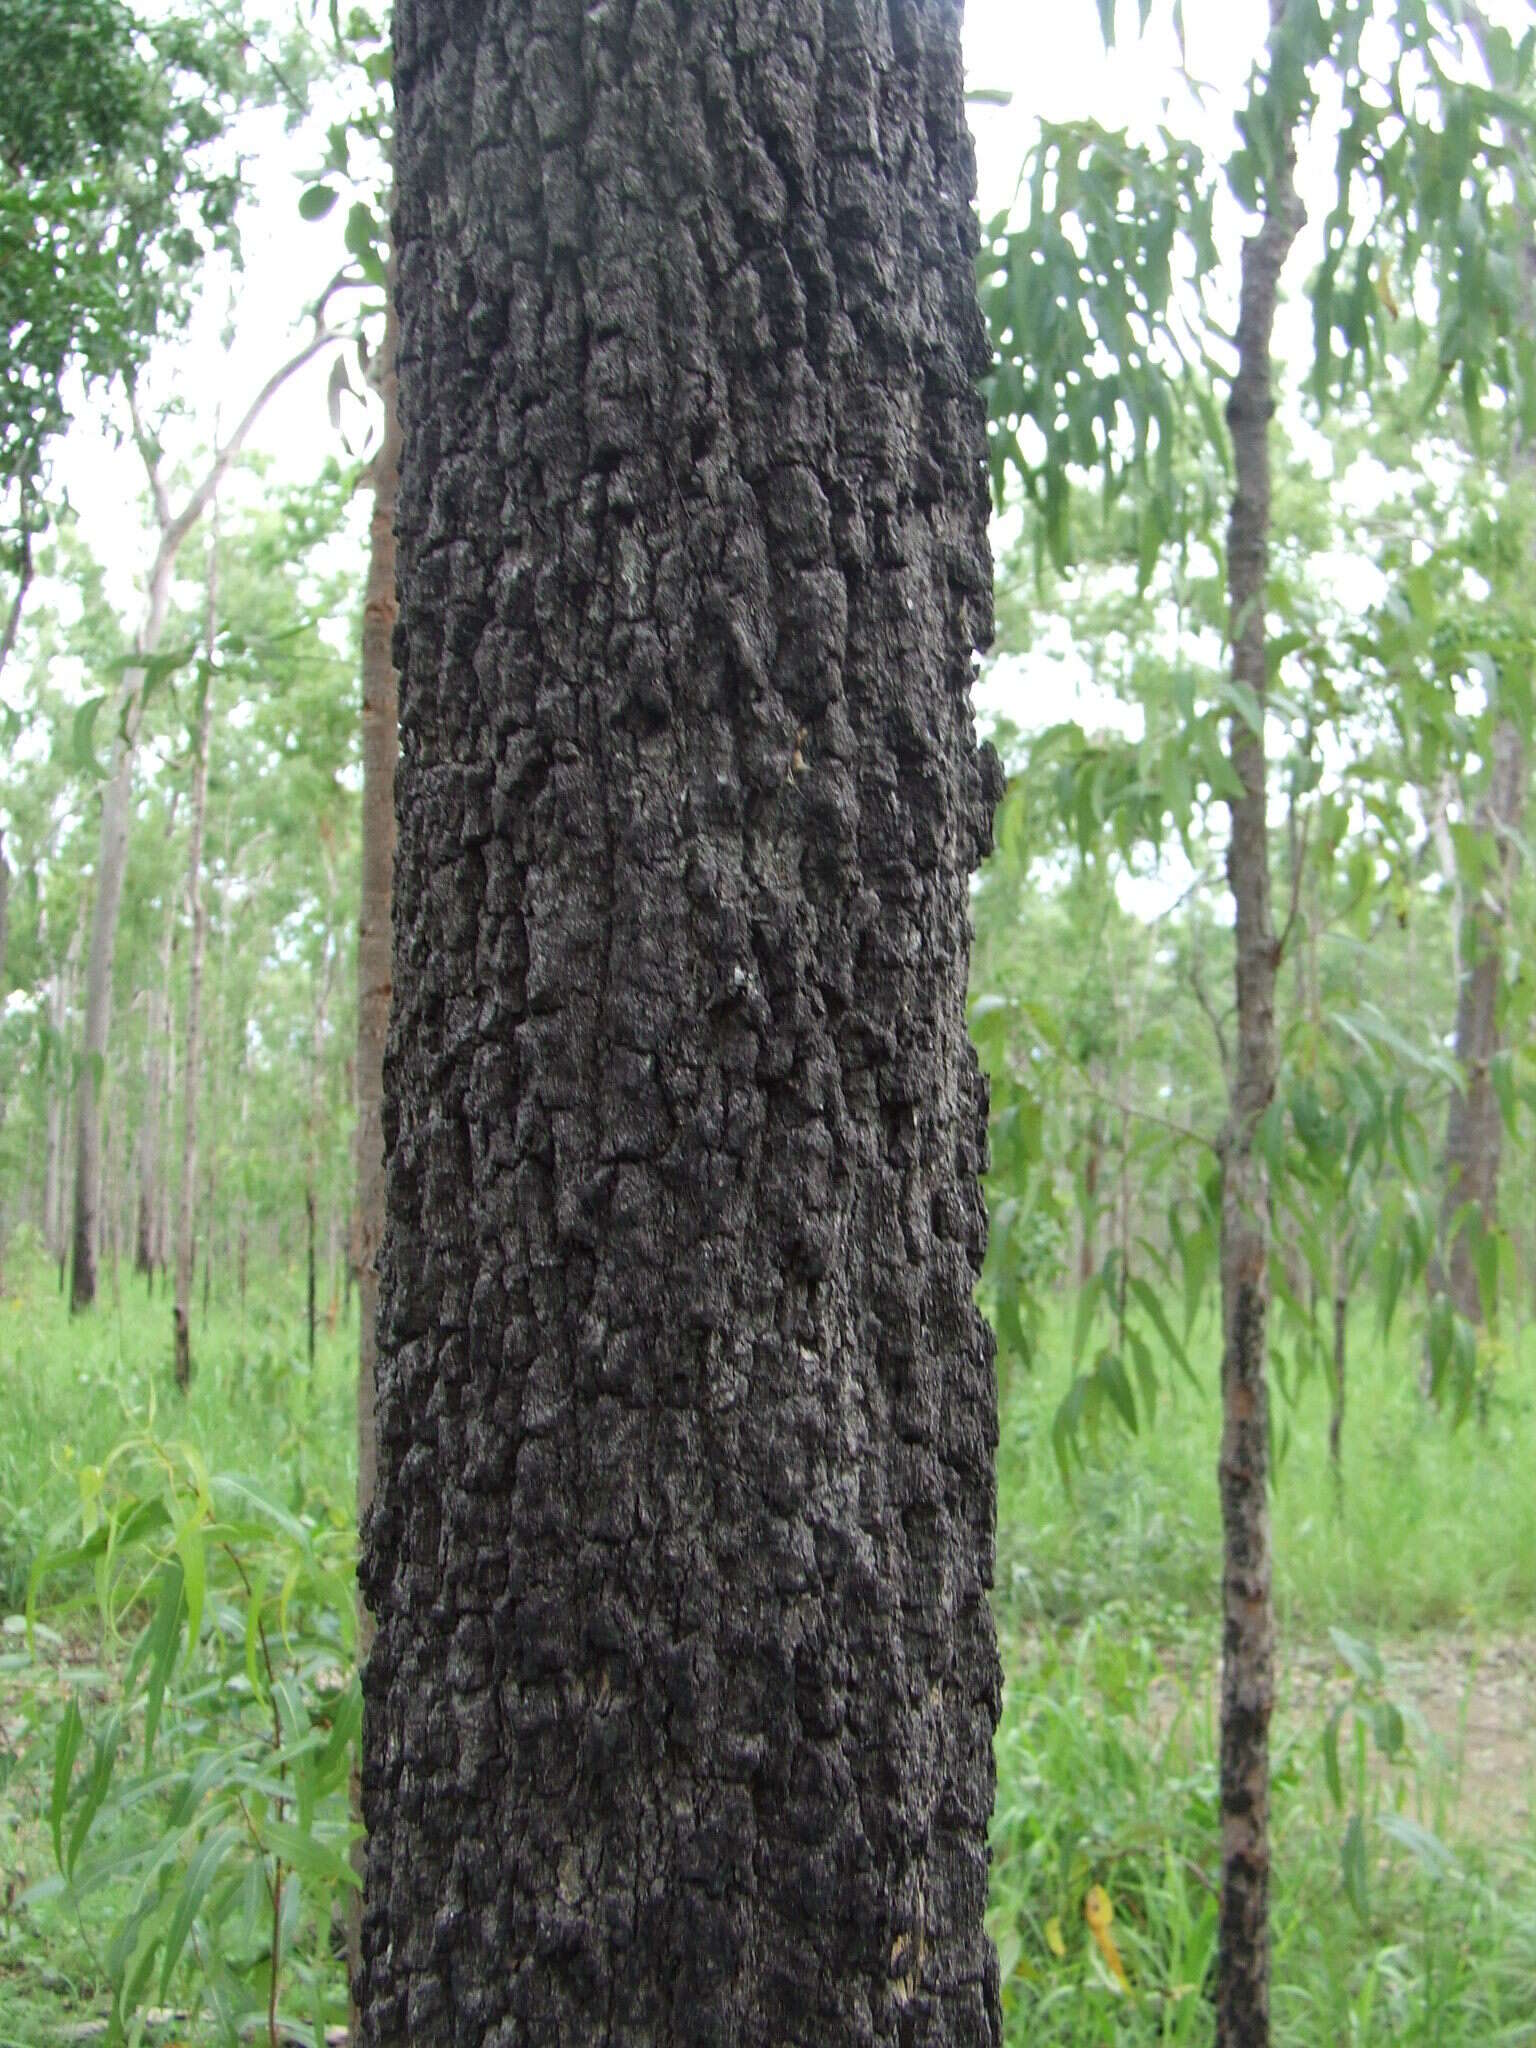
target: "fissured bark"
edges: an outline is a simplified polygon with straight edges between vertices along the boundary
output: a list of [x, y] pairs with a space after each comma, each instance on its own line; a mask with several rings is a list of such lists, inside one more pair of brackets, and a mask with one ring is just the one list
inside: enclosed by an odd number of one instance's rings
[[987, 845], [998, 773], [975, 745], [967, 685], [991, 621], [970, 152], [954, 0], [402, 0], [395, 11], [401, 415], [398, 842], [374, 1502], [363, 1532], [363, 1586], [378, 1628], [366, 1675], [364, 1810], [370, 1833], [358, 2003], [368, 2044], [983, 2044], [999, 2040], [998, 1968], [983, 1926], [999, 1673], [988, 1604], [994, 1525], [992, 1349], [971, 1294], [983, 1250], [984, 1089], [964, 1029], [969, 873]]

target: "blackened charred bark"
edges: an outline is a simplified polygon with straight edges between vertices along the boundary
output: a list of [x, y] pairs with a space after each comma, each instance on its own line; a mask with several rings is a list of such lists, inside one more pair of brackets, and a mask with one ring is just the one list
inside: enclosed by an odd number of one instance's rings
[[969, 872], [988, 842], [996, 763], [976, 751], [968, 694], [971, 654], [991, 632], [978, 313], [957, 0], [792, 0], [745, 9], [723, 0], [403, 0], [395, 12], [402, 470], [394, 1002], [384, 1093], [389, 1195], [381, 1271], [377, 1495], [363, 1535], [363, 1583], [379, 1629], [367, 1672], [362, 2038], [374, 2048], [442, 2044], [983, 2044], [999, 2040], [998, 1968], [983, 1928], [999, 1673], [990, 1616], [996, 1416], [990, 1344], [971, 1298], [983, 1248], [984, 1089], [964, 1031]]
[[[1271, 349], [1279, 276], [1303, 218], [1288, 156], [1270, 180], [1261, 227], [1243, 246], [1237, 369], [1227, 408], [1234, 453], [1234, 493], [1229, 522], [1228, 575], [1234, 682], [1258, 715], [1232, 717], [1228, 752], [1243, 794], [1232, 798], [1227, 870], [1235, 911], [1236, 1041], [1227, 1123], [1222, 1138], [1221, 1284], [1223, 1320], [1223, 1426], [1219, 1471], [1224, 1540], [1221, 1754], [1222, 1865], [1217, 1990], [1217, 2048], [1264, 2048], [1269, 2039], [1269, 1732], [1274, 1690], [1274, 1628], [1268, 1499], [1267, 1344], [1269, 1237], [1267, 1174], [1254, 1145], [1255, 1131], [1273, 1095], [1276, 1069], [1275, 1002], [1278, 950], [1272, 922], [1264, 719], [1267, 703], [1266, 597], [1271, 489], [1269, 433], [1273, 409]], [[1271, 0], [1272, 22], [1278, 27], [1286, 0]]]
[[1448, 1292], [1457, 1311], [1475, 1325], [1484, 1320], [1475, 1252], [1482, 1232], [1495, 1226], [1504, 1124], [1492, 1072], [1503, 1041], [1499, 1012], [1505, 965], [1504, 934], [1529, 773], [1523, 735], [1514, 720], [1502, 719], [1494, 728], [1486, 785], [1474, 816], [1475, 828], [1490, 850], [1480, 885], [1466, 893], [1467, 908], [1458, 937], [1459, 982], [1454, 1044], [1462, 1082], [1448, 1105], [1443, 1165], [1440, 1255], [1430, 1269], [1430, 1293]]

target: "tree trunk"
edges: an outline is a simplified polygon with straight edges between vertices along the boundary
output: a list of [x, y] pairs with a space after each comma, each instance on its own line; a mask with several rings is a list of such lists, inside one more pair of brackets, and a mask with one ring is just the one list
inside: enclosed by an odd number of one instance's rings
[[164, 1115], [164, 1079], [165, 1043], [169, 1027], [171, 991], [170, 985], [177, 907], [173, 899], [166, 904], [161, 950], [159, 986], [150, 988], [146, 1022], [147, 1051], [144, 1111], [140, 1142], [140, 1174], [134, 1269], [144, 1275], [151, 1293], [157, 1257], [161, 1195], [162, 1130]]
[[1523, 735], [1512, 719], [1495, 725], [1486, 785], [1474, 817], [1475, 828], [1490, 850], [1480, 886], [1458, 892], [1463, 911], [1458, 930], [1458, 997], [1454, 1046], [1463, 1081], [1449, 1102], [1443, 1160], [1440, 1250], [1429, 1275], [1432, 1295], [1447, 1291], [1457, 1311], [1476, 1326], [1484, 1320], [1475, 1253], [1480, 1235], [1496, 1226], [1503, 1120], [1493, 1079], [1493, 1063], [1503, 1044], [1499, 1012], [1504, 972], [1504, 928], [1508, 917], [1517, 843], [1523, 820], [1528, 773]]
[[1332, 1304], [1332, 1395], [1328, 1442], [1330, 1463], [1336, 1488], [1342, 1491], [1342, 1433], [1346, 1401], [1348, 1282], [1351, 1240], [1347, 1237], [1335, 1247]]
[[[102, 790], [99, 848], [85, 995], [84, 1049], [76, 1122], [76, 1160], [71, 1308], [75, 1312], [93, 1304], [96, 1290], [97, 1197], [101, 1136], [96, 1077], [103, 1072], [110, 1024], [112, 971], [132, 809], [132, 778], [146, 673], [141, 667], [126, 671], [116, 710], [110, 772]], [[323, 301], [312, 338], [270, 376], [179, 511], [173, 513], [160, 472], [158, 450], [144, 431], [129, 391], [134, 434], [144, 460], [160, 535], [149, 577], [146, 611], [135, 640], [135, 652], [144, 657], [156, 650], [164, 624], [176, 555], [201, 518], [261, 413], [289, 378], [336, 339], [323, 324]]]
[[[385, 431], [370, 474], [374, 496], [362, 647], [362, 756], [361, 873], [355, 1077], [356, 1195], [350, 1233], [351, 1266], [359, 1298], [359, 1362], [357, 1397], [357, 1511], [360, 1530], [374, 1497], [376, 1469], [375, 1390], [377, 1346], [378, 1254], [384, 1223], [383, 1067], [390, 1006], [390, 906], [395, 837], [394, 790], [397, 743], [397, 688], [391, 643], [397, 614], [394, 524], [399, 482], [400, 432], [397, 393], [398, 325], [392, 298], [387, 311], [379, 377]], [[348, 1924], [349, 1974], [355, 1987], [361, 1960], [361, 1896], [351, 1902]], [[365, 1600], [358, 1596], [357, 1621], [359, 1660], [365, 1663], [373, 1643], [373, 1622]], [[360, 1884], [366, 1871], [366, 1844], [359, 1837], [352, 1856]], [[353, 1816], [361, 1820], [361, 1780], [353, 1779]], [[353, 2041], [360, 2036], [355, 2001], [350, 2015]]]
[[[1304, 217], [1293, 184], [1290, 142], [1265, 194], [1262, 226], [1243, 246], [1235, 378], [1227, 407], [1234, 452], [1234, 490], [1227, 541], [1233, 683], [1257, 706], [1257, 727], [1239, 713], [1230, 720], [1229, 758], [1243, 793], [1232, 798], [1227, 870], [1235, 911], [1236, 1048], [1221, 1152], [1222, 1438], [1218, 1471], [1224, 1536], [1221, 1756], [1222, 1865], [1216, 2010], [1217, 2048], [1265, 2048], [1269, 2040], [1269, 1732], [1274, 1690], [1274, 1628], [1268, 1498], [1267, 1324], [1269, 1300], [1269, 1193], [1263, 1159], [1254, 1149], [1255, 1131], [1273, 1095], [1276, 1069], [1275, 999], [1278, 958], [1272, 922], [1264, 719], [1267, 703], [1266, 604], [1270, 506], [1271, 347], [1279, 276]], [[1278, 27], [1287, 0], [1271, 0], [1271, 22]]]
[[369, 1841], [359, 2005], [368, 2048], [467, 2041], [975, 2048], [1000, 2041], [998, 1966], [983, 1927], [999, 1674], [991, 1617], [996, 1417], [992, 1348], [972, 1298], [983, 1247], [984, 1086], [964, 1030], [969, 888], [1001, 777], [975, 745], [967, 682], [991, 621], [972, 170], [956, 4], [845, 6], [604, 8], [522, 0], [402, 0], [395, 10], [402, 468], [394, 1003], [385, 1073], [386, 1225], [380, 1265], [377, 1491], [363, 1539], [363, 1585], [379, 1628], [365, 1678], [364, 1799]]
[[[4, 1017], [6, 1005], [7, 977], [6, 967], [8, 950], [10, 869], [4, 854], [4, 834], [0, 829], [0, 1020]], [[0, 1292], [3, 1292], [3, 1282], [7, 1227], [6, 1204], [8, 1189], [7, 1182], [0, 1182]], [[0, 1138], [3, 1138], [6, 1110], [6, 1097], [0, 1088]]]
[[208, 760], [214, 684], [213, 666], [217, 629], [218, 499], [213, 500], [208, 553], [205, 633], [208, 668], [201, 681], [193, 750], [189, 831], [187, 897], [190, 937], [183, 1068], [182, 1150], [178, 1206], [173, 1332], [175, 1386], [186, 1393], [191, 1379], [190, 1310], [195, 1267], [195, 1244], [198, 1106], [202, 1067], [200, 1038], [202, 986], [207, 926], [202, 870], [207, 800]]
[[307, 1258], [306, 1324], [307, 1336], [307, 1360], [312, 1373], [316, 1355], [316, 1297], [317, 1293], [316, 1252], [316, 1196], [314, 1186], [311, 1181], [305, 1189], [306, 1242]]
[[[127, 670], [115, 711], [110, 773], [103, 784], [94, 901], [85, 981], [82, 1055], [76, 1086], [74, 1208], [70, 1306], [73, 1312], [92, 1306], [96, 1293], [101, 1131], [99, 1083], [104, 1077], [110, 1023], [113, 963], [131, 820], [133, 771], [145, 679], [144, 669]], [[168, 604], [173, 558], [162, 549], [157, 554], [145, 618], [134, 643], [139, 655], [148, 655], [157, 648]]]

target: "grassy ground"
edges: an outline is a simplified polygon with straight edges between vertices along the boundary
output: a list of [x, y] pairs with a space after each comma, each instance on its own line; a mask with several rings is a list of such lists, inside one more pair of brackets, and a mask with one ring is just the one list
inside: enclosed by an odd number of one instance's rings
[[[1276, 1574], [1284, 1645], [1276, 1749], [1275, 2011], [1277, 2040], [1294, 2048], [1536, 2044], [1536, 1483], [1536, 1362], [1506, 1369], [1485, 1422], [1452, 1433], [1418, 1401], [1412, 1361], [1386, 1352], [1357, 1332], [1341, 1507], [1326, 1463], [1324, 1391], [1305, 1388], [1278, 1420], [1284, 1455], [1275, 1498]], [[1219, 1543], [1214, 1484], [1216, 1401], [1185, 1386], [1136, 1440], [1106, 1434], [1064, 1492], [1049, 1442], [1068, 1367], [1051, 1362], [1003, 1390], [997, 1607], [1007, 1690], [999, 1740], [992, 1923], [1004, 1967], [1008, 2044], [1210, 2043], [1208, 1977], [1215, 1939], [1215, 1668]], [[350, 1507], [353, 1325], [323, 1326], [315, 1371], [303, 1360], [301, 1276], [265, 1273], [247, 1302], [193, 1323], [199, 1375], [185, 1405], [169, 1396], [170, 1305], [124, 1283], [120, 1305], [71, 1324], [44, 1269], [29, 1269], [0, 1307], [0, 1607], [18, 1615], [34, 1555], [93, 1492], [111, 1449], [155, 1411], [155, 1433], [184, 1439], [212, 1472], [242, 1473], [311, 1529], [337, 1528]], [[21, 1899], [54, 1871], [47, 1811], [58, 1730], [73, 1692], [99, 1717], [119, 1698], [129, 1636], [105, 1646], [90, 1605], [51, 1614], [45, 1593], [35, 1653], [13, 1619], [0, 1646], [0, 2048], [42, 2048], [104, 2014], [106, 1942], [128, 1880], [111, 1880], [74, 1910], [60, 1893]], [[216, 2032], [184, 2022], [153, 2037], [213, 2042]], [[339, 1981], [317, 1928], [313, 1968]], [[166, 1995], [186, 2004], [194, 1981], [183, 1969]], [[1210, 1333], [1196, 1363], [1211, 1378]], [[1089, 1903], [1113, 1914], [1094, 1931]]]

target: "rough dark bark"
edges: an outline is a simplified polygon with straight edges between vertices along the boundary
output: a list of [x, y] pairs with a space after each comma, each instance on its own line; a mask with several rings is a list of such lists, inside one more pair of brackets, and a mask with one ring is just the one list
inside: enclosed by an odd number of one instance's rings
[[363, 1583], [379, 1629], [367, 1669], [363, 1804], [370, 1833], [359, 2004], [368, 2048], [441, 2044], [965, 2044], [999, 2040], [998, 1966], [983, 1927], [999, 1674], [988, 1601], [994, 1524], [992, 1348], [971, 1295], [983, 1250], [984, 1087], [964, 1031], [969, 872], [986, 846], [999, 777], [975, 744], [967, 683], [991, 618], [969, 142], [955, 0], [796, 0], [745, 10], [726, 0], [403, 0], [395, 11], [402, 467], [394, 1003], [385, 1078], [387, 1217], [381, 1267], [377, 1493], [363, 1539]]
[[[1440, 1254], [1431, 1266], [1430, 1293], [1448, 1292], [1457, 1311], [1477, 1326], [1485, 1320], [1474, 1251], [1483, 1231], [1495, 1226], [1504, 1123], [1493, 1079], [1493, 1062], [1504, 1044], [1499, 1012], [1505, 965], [1504, 933], [1529, 776], [1524, 739], [1514, 720], [1504, 719], [1495, 726], [1486, 784], [1474, 816], [1475, 829], [1491, 849], [1481, 887], [1461, 894], [1465, 907], [1458, 930], [1458, 996], [1454, 1046], [1463, 1081], [1449, 1102], [1443, 1158]], [[1461, 1214], [1471, 1204], [1472, 1217]]]
[[[1238, 365], [1227, 407], [1234, 452], [1234, 490], [1228, 531], [1228, 588], [1234, 683], [1257, 704], [1257, 726], [1240, 714], [1230, 720], [1229, 757], [1243, 793], [1232, 798], [1227, 873], [1235, 911], [1236, 1034], [1227, 1119], [1221, 1141], [1222, 1438], [1218, 1471], [1224, 1540], [1220, 1787], [1222, 1822], [1222, 1869], [1216, 2002], [1218, 2048], [1265, 2048], [1269, 2040], [1269, 1729], [1273, 1705], [1275, 1652], [1268, 1494], [1267, 1326], [1269, 1303], [1269, 1189], [1254, 1135], [1273, 1094], [1276, 1070], [1275, 1004], [1278, 952], [1272, 919], [1264, 718], [1267, 705], [1266, 601], [1271, 490], [1272, 340], [1279, 276], [1303, 220], [1289, 153], [1271, 176], [1260, 227], [1243, 246], [1237, 343]], [[1287, 0], [1271, 0], [1272, 25], [1281, 22]]]

